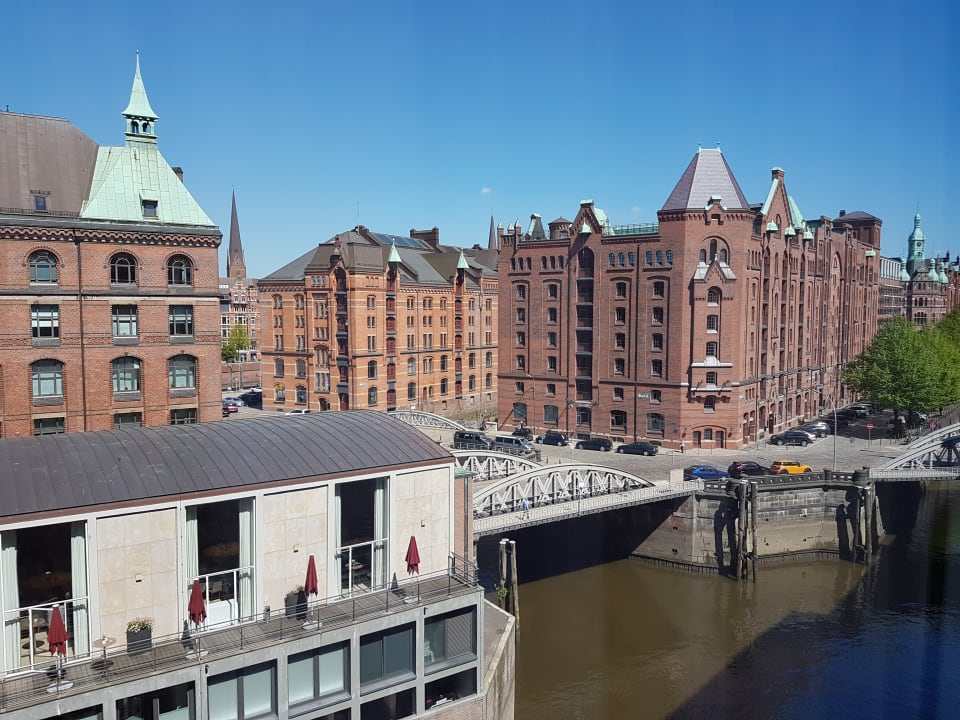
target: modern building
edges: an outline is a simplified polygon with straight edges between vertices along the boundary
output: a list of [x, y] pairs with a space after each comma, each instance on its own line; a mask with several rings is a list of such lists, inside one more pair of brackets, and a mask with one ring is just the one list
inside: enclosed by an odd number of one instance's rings
[[535, 430], [561, 429], [580, 437], [602, 436], [617, 440], [653, 439], [667, 446], [739, 447], [847, 400], [839, 371], [860, 353], [876, 332], [881, 220], [862, 212], [807, 219], [787, 191], [783, 169], [774, 168], [765, 200], [749, 203], [720, 150], [698, 150], [658, 213], [658, 223], [615, 226], [591, 199], [582, 202], [572, 222], [559, 218], [545, 228], [535, 213], [525, 234], [518, 224], [499, 232], [500, 348], [498, 421], [505, 427], [523, 422]]
[[334, 237], [260, 280], [261, 316], [274, 336], [261, 342], [265, 410], [309, 409], [315, 411], [361, 408], [378, 410], [413, 409], [453, 416], [494, 414], [496, 406], [497, 340], [497, 299], [496, 248], [462, 248], [440, 245], [439, 230], [411, 231], [409, 236], [387, 235], [359, 226]]
[[879, 297], [878, 321], [882, 323], [892, 317], [905, 316], [904, 296], [905, 292], [905, 282], [900, 278], [904, 270], [901, 258], [894, 258], [880, 257], [880, 266]]
[[[142, 720], [274, 717], [357, 719], [418, 716], [431, 709], [430, 717], [511, 717], [513, 624], [508, 616], [484, 602], [474, 566], [462, 557], [472, 530], [468, 480], [455, 474], [452, 457], [425, 435], [386, 414], [358, 411], [286, 418], [274, 416], [218, 423], [0, 440], [0, 608], [3, 630], [0, 711], [11, 720], [55, 717]], [[64, 673], [58, 683], [50, 645], [57, 642], [55, 615], [63, 619], [66, 632]]]
[[222, 235], [185, 187], [181, 169], [170, 167], [158, 148], [157, 117], [147, 98], [138, 60], [129, 102], [123, 113], [125, 143], [119, 147], [102, 147], [65, 119], [0, 112], [0, 297], [7, 331], [0, 337], [2, 437], [10, 437], [213, 420], [220, 417], [217, 251]]

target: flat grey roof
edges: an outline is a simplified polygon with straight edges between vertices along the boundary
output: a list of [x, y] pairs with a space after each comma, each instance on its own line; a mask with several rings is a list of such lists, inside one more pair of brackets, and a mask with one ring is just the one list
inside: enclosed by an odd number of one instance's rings
[[420, 431], [386, 413], [358, 410], [291, 416], [270, 416], [193, 424], [65, 434], [0, 440], [0, 520], [15, 520], [30, 513], [55, 513], [104, 504], [135, 503], [184, 495], [213, 493], [250, 486], [363, 473], [413, 465], [429, 465], [452, 460], [448, 452]]

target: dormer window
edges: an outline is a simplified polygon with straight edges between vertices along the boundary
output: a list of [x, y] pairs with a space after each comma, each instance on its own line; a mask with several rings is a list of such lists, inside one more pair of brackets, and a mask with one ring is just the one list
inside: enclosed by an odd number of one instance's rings
[[153, 218], [157, 217], [158, 202], [155, 200], [142, 200], [142, 212], [144, 217]]
[[40, 212], [47, 212], [47, 197], [40, 195], [35, 195], [34, 198], [35, 211]]

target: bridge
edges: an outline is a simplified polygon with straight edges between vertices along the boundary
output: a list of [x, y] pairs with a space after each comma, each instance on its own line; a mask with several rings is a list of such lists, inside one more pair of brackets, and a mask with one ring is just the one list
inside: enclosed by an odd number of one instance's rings
[[910, 480], [940, 478], [956, 478], [960, 472], [960, 422], [924, 435], [911, 443], [902, 454], [871, 470], [871, 478], [883, 480]]
[[561, 464], [533, 467], [517, 475], [502, 478], [477, 489], [474, 494], [474, 536], [504, 533], [526, 527], [653, 502], [688, 496], [703, 486], [699, 481], [663, 482], [656, 483], [618, 469], [584, 464]]
[[406, 410], [393, 410], [388, 413], [397, 419], [414, 426], [454, 430], [466, 430], [471, 429], [465, 425], [436, 414], [418, 411]]
[[456, 471], [471, 473], [479, 481], [505, 478], [520, 474], [544, 466], [540, 463], [517, 455], [496, 451], [470, 450], [452, 450], [451, 453], [454, 457]]

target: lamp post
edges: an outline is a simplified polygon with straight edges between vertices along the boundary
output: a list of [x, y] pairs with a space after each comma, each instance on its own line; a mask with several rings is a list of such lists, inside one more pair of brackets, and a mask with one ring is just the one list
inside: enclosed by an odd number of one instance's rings
[[832, 411], [833, 417], [833, 470], [836, 471], [837, 443], [837, 434], [838, 430], [836, 408], [831, 396], [827, 395], [823, 397], [830, 405]]

